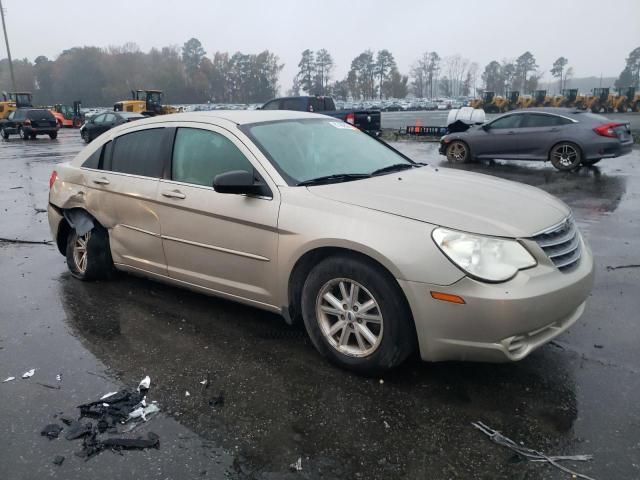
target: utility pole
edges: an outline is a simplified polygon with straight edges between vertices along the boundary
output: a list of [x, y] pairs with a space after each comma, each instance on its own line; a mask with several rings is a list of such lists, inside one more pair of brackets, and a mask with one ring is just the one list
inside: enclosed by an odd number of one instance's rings
[[0, 0], [0, 14], [1, 16], [4, 35], [6, 47], [9, 66], [13, 90], [14, 92], [17, 91], [14, 73], [13, 67], [8, 38], [6, 26], [5, 21], [4, 9], [2, 5], [2, 0]]

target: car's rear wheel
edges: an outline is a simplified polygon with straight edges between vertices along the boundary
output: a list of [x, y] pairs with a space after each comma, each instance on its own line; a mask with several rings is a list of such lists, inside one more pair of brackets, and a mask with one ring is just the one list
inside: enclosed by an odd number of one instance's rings
[[51, 132], [53, 133], [49, 133], [50, 140], [51, 138], [52, 140], [57, 138], [57, 132]]
[[22, 127], [18, 127], [18, 131], [17, 132], [19, 137], [23, 140], [28, 140], [28, 134], [27, 136]]
[[2, 138], [5, 138], [3, 139], [8, 140], [9, 138], [9, 133], [7, 133], [5, 129], [2, 129], [1, 132]]
[[335, 256], [322, 261], [311, 271], [304, 284], [302, 296], [302, 312], [306, 329], [314, 345], [320, 353], [339, 366], [364, 374], [372, 374], [392, 368], [402, 363], [414, 349], [415, 337], [410, 311], [399, 287], [389, 274], [369, 262], [348, 256]]
[[591, 166], [597, 164], [602, 159], [595, 159], [587, 160], [589, 159], [584, 159], [580, 162], [585, 166]]
[[582, 158], [581, 152], [578, 146], [572, 143], [566, 142], [562, 142], [553, 147], [550, 152], [549, 157], [553, 166], [560, 171], [569, 171], [575, 169], [580, 165]]
[[106, 230], [100, 226], [94, 226], [94, 228], [82, 235], [78, 235], [74, 228], [69, 234], [67, 241], [66, 255], [68, 268], [73, 276], [81, 280], [89, 281], [108, 278], [113, 271], [113, 263], [110, 250], [108, 236]]
[[468, 163], [470, 160], [470, 152], [468, 146], [464, 142], [455, 140], [451, 142], [447, 147], [446, 152], [446, 156], [449, 162], [454, 163]]

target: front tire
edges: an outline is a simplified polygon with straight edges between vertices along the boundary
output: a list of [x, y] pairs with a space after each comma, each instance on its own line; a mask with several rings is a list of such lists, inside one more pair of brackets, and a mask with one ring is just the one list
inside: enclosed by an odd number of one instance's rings
[[57, 132], [51, 132], [53, 133], [49, 133], [49, 136], [51, 140], [53, 140], [57, 138]]
[[463, 142], [458, 140], [453, 140], [447, 147], [446, 152], [446, 156], [449, 162], [454, 163], [469, 163], [471, 158], [469, 149], [468, 145]]
[[22, 127], [18, 127], [18, 135], [21, 139], [25, 141], [28, 140], [28, 134], [27, 136]]
[[1, 131], [2, 138], [5, 140], [9, 140], [9, 135], [4, 128]]
[[569, 142], [563, 142], [554, 146], [549, 153], [549, 157], [553, 166], [560, 171], [570, 171], [576, 169], [581, 164], [582, 158], [581, 152], [578, 146]]
[[410, 311], [399, 286], [387, 272], [369, 262], [348, 256], [335, 256], [322, 261], [311, 271], [304, 284], [302, 296], [302, 310], [305, 326], [311, 340], [318, 351], [336, 365], [359, 373], [371, 375], [400, 365], [412, 352], [415, 346], [415, 333]]
[[91, 141], [91, 139], [88, 131], [86, 130], [84, 130], [81, 135], [83, 139], [86, 143], [90, 143]]
[[80, 237], [74, 228], [69, 234], [67, 241], [66, 256], [68, 268], [74, 277], [84, 281], [91, 281], [109, 278], [113, 271], [113, 263], [110, 250], [108, 236], [106, 230], [100, 226], [94, 226], [94, 228]]

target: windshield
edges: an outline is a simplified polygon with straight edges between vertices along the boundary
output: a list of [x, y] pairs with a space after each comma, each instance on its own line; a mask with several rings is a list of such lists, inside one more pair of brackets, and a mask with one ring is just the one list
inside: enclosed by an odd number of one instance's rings
[[269, 122], [247, 125], [243, 129], [252, 139], [290, 185], [296, 185], [313, 179], [335, 175], [354, 174], [369, 175], [378, 170], [398, 164], [413, 165], [411, 161], [397, 152], [345, 122], [320, 119], [301, 119]]

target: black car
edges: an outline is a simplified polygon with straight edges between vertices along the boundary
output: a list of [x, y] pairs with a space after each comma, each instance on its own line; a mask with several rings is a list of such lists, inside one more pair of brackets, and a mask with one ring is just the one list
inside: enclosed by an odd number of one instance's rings
[[96, 115], [88, 120], [80, 129], [80, 133], [83, 139], [88, 143], [106, 131], [119, 125], [135, 120], [148, 118], [139, 113], [123, 112], [106, 112]]
[[3, 138], [8, 141], [10, 135], [17, 134], [22, 140], [34, 139], [39, 135], [48, 135], [52, 139], [56, 139], [59, 127], [54, 115], [48, 109], [20, 108], [10, 113], [7, 119], [0, 124], [0, 131]]

